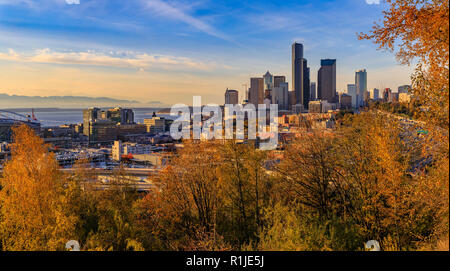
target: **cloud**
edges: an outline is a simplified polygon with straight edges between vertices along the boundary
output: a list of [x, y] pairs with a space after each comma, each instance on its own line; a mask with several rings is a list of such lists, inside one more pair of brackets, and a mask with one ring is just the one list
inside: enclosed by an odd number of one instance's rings
[[230, 37], [222, 33], [209, 24], [187, 13], [183, 10], [179, 8], [160, 0], [146, 0], [146, 6], [159, 16], [165, 17], [172, 20], [180, 21], [198, 30], [207, 34], [224, 40], [231, 41]]
[[35, 8], [42, 6], [58, 4], [62, 4], [64, 3], [70, 5], [78, 5], [80, 4], [80, 0], [40, 0], [42, 1], [34, 0], [0, 0], [0, 5], [18, 5], [25, 4], [30, 7]]
[[380, 4], [380, 0], [365, 0], [367, 4], [371, 5], [374, 4]]
[[179, 57], [167, 55], [163, 55], [128, 52], [119, 52], [99, 53], [94, 51], [76, 52], [57, 52], [46, 48], [34, 51], [32, 54], [20, 54], [11, 49], [6, 53], [0, 53], [0, 60], [17, 61], [23, 62], [40, 63], [68, 64], [77, 65], [105, 66], [109, 67], [126, 68], [136, 68], [142, 71], [147, 68], [155, 66], [168, 69], [175, 68], [184, 68], [200, 70], [211, 70], [215, 65], [211, 63], [207, 63], [196, 61], [186, 57]]

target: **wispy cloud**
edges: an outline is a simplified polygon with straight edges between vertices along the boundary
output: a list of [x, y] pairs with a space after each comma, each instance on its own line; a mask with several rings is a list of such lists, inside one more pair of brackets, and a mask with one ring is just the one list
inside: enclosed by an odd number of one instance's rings
[[122, 68], [136, 68], [140, 70], [152, 67], [159, 67], [167, 69], [178, 69], [182, 68], [186, 69], [205, 70], [213, 69], [215, 65], [211, 63], [205, 63], [200, 61], [196, 61], [186, 57], [180, 57], [165, 55], [159, 55], [142, 53], [138, 54], [133, 52], [119, 52], [99, 53], [94, 51], [78, 52], [56, 52], [47, 48], [34, 51], [32, 54], [17, 53], [13, 49], [9, 49], [6, 53], [0, 53], [0, 60], [17, 61], [21, 62], [40, 63], [66, 64], [100, 66]]
[[374, 4], [380, 4], [380, 0], [365, 0], [367, 4], [371, 5]]
[[33, 7], [46, 6], [46, 4], [63, 4], [74, 5], [78, 5], [81, 3], [80, 0], [0, 0], [0, 5], [20, 5], [25, 4], [29, 6], [29, 7]]
[[184, 10], [178, 7], [172, 5], [160, 0], [145, 0], [146, 7], [152, 11], [157, 15], [173, 20], [182, 22], [200, 31], [212, 36], [228, 41], [232, 41], [230, 37], [219, 31], [209, 24], [204, 21], [189, 14]]

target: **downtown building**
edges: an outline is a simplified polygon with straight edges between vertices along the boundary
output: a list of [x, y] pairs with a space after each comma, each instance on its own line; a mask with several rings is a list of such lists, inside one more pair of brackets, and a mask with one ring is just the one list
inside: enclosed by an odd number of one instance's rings
[[347, 93], [350, 97], [351, 95], [351, 103], [353, 108], [356, 108], [357, 106], [357, 102], [356, 85], [354, 84], [347, 84]]
[[364, 101], [367, 96], [367, 73], [366, 69], [362, 69], [355, 72], [355, 76], [356, 94], [356, 107], [360, 107], [364, 106]]
[[290, 102], [291, 107], [294, 107], [296, 105], [302, 105], [304, 109], [308, 108], [310, 97], [310, 70], [307, 66], [307, 60], [303, 56], [303, 44], [294, 42], [292, 45], [292, 84], [293, 96]]
[[321, 59], [321, 66], [319, 70], [317, 79], [318, 83], [317, 94], [317, 99], [326, 101], [329, 103], [337, 103], [338, 99], [336, 91], [336, 59]]
[[146, 132], [146, 126], [142, 124], [136, 124], [134, 121], [134, 113], [132, 109], [115, 108], [104, 110], [95, 107], [83, 110], [83, 133], [88, 139], [89, 143], [109, 143], [127, 135], [136, 134], [141, 134]]
[[228, 104], [235, 105], [239, 103], [239, 92], [236, 90], [228, 89], [227, 87], [225, 94], [225, 104]]
[[264, 100], [264, 79], [261, 77], [252, 77], [254, 78], [250, 78], [250, 86], [248, 94], [248, 102], [252, 104], [256, 107], [257, 109], [259, 104], [263, 104]]

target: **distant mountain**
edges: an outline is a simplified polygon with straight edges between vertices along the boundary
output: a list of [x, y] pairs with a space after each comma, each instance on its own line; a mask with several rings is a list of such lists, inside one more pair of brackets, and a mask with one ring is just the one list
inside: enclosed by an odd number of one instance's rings
[[0, 108], [6, 109], [7, 108], [33, 108], [54, 107], [61, 108], [68, 107], [72, 108], [89, 107], [93, 106], [102, 107], [128, 106], [151, 107], [165, 107], [162, 103], [158, 101], [141, 102], [134, 100], [124, 100], [105, 97], [68, 96], [34, 96], [12, 95], [4, 94], [0, 93]]

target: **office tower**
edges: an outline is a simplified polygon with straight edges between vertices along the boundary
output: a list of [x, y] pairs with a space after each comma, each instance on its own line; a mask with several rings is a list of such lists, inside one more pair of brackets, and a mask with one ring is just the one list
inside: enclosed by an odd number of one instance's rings
[[303, 87], [302, 99], [301, 103], [302, 103], [305, 109], [308, 109], [310, 98], [310, 69], [311, 68], [307, 67], [307, 61], [305, 58], [303, 61], [304, 65], [303, 66], [304, 70]]
[[94, 122], [98, 118], [100, 110], [99, 108], [94, 107], [92, 108], [91, 108], [83, 110], [83, 134], [89, 137], [91, 121], [92, 122]]
[[116, 108], [105, 110], [101, 110], [98, 119], [102, 119], [109, 120], [113, 121], [117, 123], [127, 124], [131, 124], [134, 123], [134, 112], [130, 109], [124, 109], [120, 107], [116, 107]]
[[379, 89], [375, 88], [374, 88], [370, 90], [370, 98], [376, 101], [377, 100], [379, 99]]
[[279, 86], [274, 87], [272, 93], [272, 104], [278, 104], [278, 109], [281, 110], [288, 110], [289, 108], [288, 98], [289, 99], [288, 83], [286, 82], [282, 83], [280, 83]]
[[411, 86], [409, 85], [403, 85], [398, 87], [398, 91], [399, 95], [401, 93], [407, 93], [407, 94], [411, 92]]
[[257, 109], [258, 105], [259, 104], [263, 104], [264, 98], [264, 78], [255, 77], [250, 79], [249, 99], [249, 103], [250, 103], [254, 104]]
[[271, 90], [273, 87], [273, 81], [274, 79], [272, 73], [271, 75], [269, 71], [268, 70], [264, 76], [263, 75], [264, 83], [264, 89], [267, 90]]
[[385, 88], [383, 91], [383, 95], [382, 99], [386, 102], [389, 101], [389, 98], [391, 94], [389, 93], [391, 93], [391, 89], [389, 88]]
[[273, 86], [275, 87], [279, 87], [280, 85], [280, 83], [285, 83], [286, 81], [286, 77], [284, 76], [274, 76], [274, 82]]
[[356, 85], [354, 84], [348, 84], [347, 87], [347, 94], [351, 96], [352, 98], [352, 107], [356, 107], [357, 103], [356, 89]]
[[311, 82], [310, 85], [310, 100], [316, 100], [317, 98], [316, 88], [316, 84], [315, 82]]
[[144, 124], [146, 127], [146, 132], [153, 134], [163, 133], [165, 132], [166, 122], [165, 124], [165, 119], [166, 118], [153, 116], [151, 119], [144, 119]]
[[308, 108], [310, 97], [310, 71], [307, 65], [307, 60], [303, 58], [303, 45], [299, 43], [292, 43], [292, 78], [293, 82], [292, 89], [295, 95], [294, 100], [289, 103], [294, 104], [302, 104], [304, 109]]
[[264, 84], [264, 98], [271, 100], [271, 94], [273, 87], [274, 83], [273, 81], [274, 79], [272, 73], [271, 75], [269, 71], [268, 70], [264, 76], [263, 74]]
[[305, 70], [304, 65], [306, 64], [303, 58], [303, 45], [299, 43], [293, 43], [292, 46], [292, 89], [295, 94], [295, 101], [292, 101], [291, 104], [303, 104], [304, 82], [304, 74]]
[[339, 101], [341, 110], [342, 109], [350, 109], [352, 106], [352, 97], [350, 95], [343, 93], [339, 95]]
[[227, 88], [227, 89], [225, 93], [225, 104], [230, 104], [235, 105], [239, 103], [239, 95], [237, 90], [232, 90]]
[[295, 91], [289, 91], [288, 96], [288, 98], [289, 110], [293, 109], [293, 107], [296, 103], [295, 95]]
[[365, 69], [360, 70], [356, 71], [355, 75], [355, 79], [357, 102], [357, 107], [360, 107], [364, 105], [364, 94], [367, 90], [367, 73]]
[[327, 101], [330, 103], [337, 103], [336, 90], [336, 59], [321, 59], [321, 66], [318, 72], [318, 89], [317, 93], [318, 99]]

